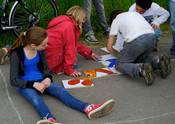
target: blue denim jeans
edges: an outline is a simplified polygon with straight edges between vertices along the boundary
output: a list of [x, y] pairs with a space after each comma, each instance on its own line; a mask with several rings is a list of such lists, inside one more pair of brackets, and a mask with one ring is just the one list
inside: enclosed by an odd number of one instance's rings
[[154, 56], [151, 54], [155, 45], [156, 41], [155, 34], [145, 34], [128, 43], [125, 43], [124, 46], [123, 50], [121, 52], [121, 56], [118, 62], [118, 65], [116, 65], [116, 69], [120, 71], [125, 74], [127, 74], [133, 78], [138, 78], [140, 77], [139, 70], [139, 63], [152, 63], [154, 60]]
[[162, 34], [162, 31], [159, 29], [154, 29], [155, 34], [156, 38], [156, 41], [159, 42]]
[[[88, 104], [81, 101], [77, 99], [71, 95], [63, 88], [56, 83], [54, 82], [52, 82], [50, 86], [44, 92], [44, 94], [48, 94], [55, 97], [62, 102], [68, 106], [81, 112], [84, 112], [84, 110]], [[17, 91], [29, 101], [34, 107], [42, 119], [44, 118], [48, 118], [53, 117], [49, 109], [45, 103], [42, 97], [42, 94], [35, 90], [36, 89], [28, 88], [17, 88]]]
[[175, 2], [174, 2], [170, 0], [169, 3], [170, 12], [171, 16], [171, 20], [170, 20], [172, 32], [172, 40], [173, 38], [172, 45], [170, 51], [171, 54], [174, 55], [175, 55]]
[[94, 4], [99, 20], [99, 21], [101, 25], [104, 29], [105, 32], [109, 32], [109, 27], [106, 20], [104, 7], [103, 2], [103, 0], [84, 0], [84, 4], [83, 6], [86, 13], [87, 19], [84, 26], [85, 33], [92, 34], [94, 34], [91, 24], [91, 21], [90, 16], [91, 18], [92, 3]]

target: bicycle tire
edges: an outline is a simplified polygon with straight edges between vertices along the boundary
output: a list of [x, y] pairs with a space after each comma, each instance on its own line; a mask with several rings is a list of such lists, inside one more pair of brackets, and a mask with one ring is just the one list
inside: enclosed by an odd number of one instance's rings
[[[56, 17], [58, 12], [57, 13], [57, 8], [56, 4], [54, 0], [25, 0], [23, 4], [25, 5], [25, 7], [18, 1], [15, 2], [12, 7], [9, 16], [9, 25], [12, 26], [17, 26], [17, 28], [14, 28], [13, 31], [16, 36], [17, 36], [21, 33], [20, 32], [26, 31], [29, 27], [36, 25], [40, 27], [47, 28], [48, 23], [52, 18]], [[27, 9], [24, 8], [26, 7]]]

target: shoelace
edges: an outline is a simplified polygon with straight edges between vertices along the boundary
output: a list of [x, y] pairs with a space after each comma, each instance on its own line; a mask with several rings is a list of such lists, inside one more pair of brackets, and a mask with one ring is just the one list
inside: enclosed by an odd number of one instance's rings
[[91, 112], [89, 111], [93, 110], [93, 108], [97, 108], [101, 105], [99, 104], [92, 104], [88, 106], [85, 111], [87, 112]]

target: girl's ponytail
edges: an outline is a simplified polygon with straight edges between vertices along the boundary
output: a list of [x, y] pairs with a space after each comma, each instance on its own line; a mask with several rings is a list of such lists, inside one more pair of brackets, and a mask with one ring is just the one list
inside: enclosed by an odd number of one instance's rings
[[30, 28], [25, 32], [20, 33], [19, 37], [17, 39], [12, 46], [12, 50], [13, 49], [20, 47], [20, 46], [25, 47], [27, 45], [31, 44], [40, 45], [45, 38], [47, 37], [47, 33], [45, 29], [35, 26]]
[[13, 43], [12, 48], [13, 49], [17, 48], [21, 46], [25, 46], [27, 44], [26, 41], [26, 37], [25, 39], [26, 35], [26, 32], [21, 32], [16, 41]]

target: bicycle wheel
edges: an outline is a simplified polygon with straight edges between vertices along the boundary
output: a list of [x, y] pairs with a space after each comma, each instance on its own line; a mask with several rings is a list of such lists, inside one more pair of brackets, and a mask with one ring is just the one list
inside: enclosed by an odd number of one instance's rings
[[17, 0], [13, 5], [9, 15], [9, 25], [13, 26], [17, 26], [17, 28], [13, 29], [15, 34], [16, 35], [18, 36], [20, 32], [25, 31], [30, 27], [36, 25], [45, 28], [47, 28], [48, 22], [53, 18], [57, 16], [57, 8], [56, 3], [52, 0]]

